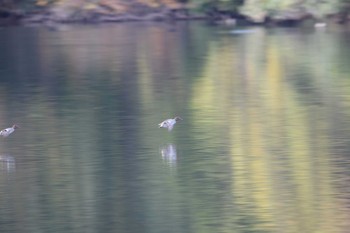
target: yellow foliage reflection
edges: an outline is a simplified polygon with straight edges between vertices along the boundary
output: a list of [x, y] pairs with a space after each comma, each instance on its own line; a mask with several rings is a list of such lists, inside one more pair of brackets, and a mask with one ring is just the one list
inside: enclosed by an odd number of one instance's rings
[[[341, 218], [330, 220], [336, 213], [339, 207], [332, 196], [333, 190], [330, 170], [328, 140], [324, 133], [329, 127], [327, 121], [328, 113], [326, 109], [319, 106], [310, 107], [305, 104], [294, 86], [284, 78], [286, 74], [283, 54], [275, 44], [271, 42], [264, 52], [259, 46], [266, 38], [262, 34], [256, 37], [257, 48], [252, 48], [256, 53], [245, 51], [248, 56], [238, 52], [242, 48], [234, 47], [229, 38], [223, 39], [220, 43], [213, 43], [209, 49], [209, 55], [202, 74], [194, 84], [193, 89], [192, 107], [195, 126], [203, 138], [213, 137], [216, 142], [216, 135], [224, 142], [228, 137], [231, 145], [232, 187], [233, 203], [239, 207], [238, 219], [249, 218], [256, 230], [283, 232], [335, 232]], [[266, 60], [262, 65], [261, 59]]]

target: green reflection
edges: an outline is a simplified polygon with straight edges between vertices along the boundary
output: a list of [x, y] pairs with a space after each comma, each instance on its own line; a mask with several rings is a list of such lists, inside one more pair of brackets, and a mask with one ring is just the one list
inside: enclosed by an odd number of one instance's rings
[[[0, 225], [5, 232], [226, 232], [343, 232], [347, 227], [348, 198], [347, 185], [349, 162], [349, 92], [347, 49], [346, 32], [304, 32], [288, 29], [255, 29], [253, 34], [234, 35], [222, 33], [221, 29], [197, 23], [183, 23], [175, 25], [152, 24], [77, 26], [60, 31], [50, 31], [40, 28], [11, 28], [2, 30], [2, 40], [11, 46], [0, 43], [0, 69], [1, 74], [0, 123], [5, 127], [15, 122], [23, 127], [1, 143], [0, 153], [14, 159], [15, 167], [4, 160], [0, 166]], [[179, 114], [184, 118], [171, 133], [157, 128], [159, 121]], [[25, 41], [32, 46], [15, 47], [15, 41]]]

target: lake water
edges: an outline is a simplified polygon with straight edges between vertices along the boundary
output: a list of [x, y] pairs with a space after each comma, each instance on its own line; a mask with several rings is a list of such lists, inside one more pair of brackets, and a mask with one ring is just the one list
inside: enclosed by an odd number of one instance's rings
[[[182, 23], [175, 24], [157, 23], [153, 24], [141, 23], [101, 25], [67, 25], [44, 27], [14, 27], [0, 28], [0, 128], [6, 128], [15, 123], [22, 127], [7, 138], [0, 138], [0, 232], [23, 233], [94, 233], [98, 232], [139, 233], [239, 233], [243, 232], [306, 233], [338, 233], [349, 232], [350, 220], [350, 31], [343, 28], [326, 28], [322, 30], [311, 28], [252, 28], [237, 31], [221, 26], [213, 26], [202, 22]], [[157, 126], [161, 120], [179, 115], [184, 119], [170, 132]]]

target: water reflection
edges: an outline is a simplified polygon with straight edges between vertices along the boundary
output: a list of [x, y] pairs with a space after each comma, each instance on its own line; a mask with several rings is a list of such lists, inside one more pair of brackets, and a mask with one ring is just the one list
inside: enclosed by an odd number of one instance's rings
[[231, 31], [230, 30], [230, 34], [248, 34], [257, 32], [257, 30], [255, 29], [236, 29]]
[[[77, 27], [73, 30], [54, 31], [31, 29], [13, 29], [6, 34], [0, 31], [0, 124], [5, 125], [13, 120], [27, 126], [0, 146], [0, 154], [4, 154], [0, 169], [4, 173], [16, 171], [15, 175], [0, 177], [0, 231], [17, 233], [52, 232], [78, 233], [83, 232], [153, 232], [183, 233], [230, 232], [315, 232], [338, 233], [349, 230], [349, 183], [350, 93], [348, 40], [336, 34], [305, 35], [297, 31], [269, 30], [260, 29], [243, 37], [214, 33], [214, 29], [191, 24], [179, 24], [176, 31], [170, 32], [167, 27], [131, 25], [110, 26], [102, 25]], [[155, 125], [159, 119], [179, 112], [188, 120], [171, 133], [159, 130]], [[15, 155], [27, 154], [15, 159], [5, 151]]]
[[16, 165], [15, 158], [12, 156], [7, 154], [4, 154], [0, 155], [0, 170], [2, 170], [8, 172], [15, 172]]
[[163, 160], [165, 162], [170, 166], [176, 166], [177, 158], [177, 156], [176, 145], [172, 144], [168, 144], [160, 148], [160, 152]]

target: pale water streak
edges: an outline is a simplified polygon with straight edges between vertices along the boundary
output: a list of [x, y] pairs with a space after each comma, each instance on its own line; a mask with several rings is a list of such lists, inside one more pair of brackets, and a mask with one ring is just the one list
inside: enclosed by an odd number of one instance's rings
[[[28, 233], [47, 232], [160, 232], [229, 232], [311, 232], [340, 233], [349, 230], [350, 196], [350, 93], [349, 32], [340, 28], [331, 28], [320, 31], [310, 28], [265, 29], [261, 28], [236, 29], [255, 33], [229, 33], [232, 29], [197, 23], [182, 23], [176, 24], [128, 24], [81, 26], [74, 25], [55, 30], [39, 27], [11, 27], [0, 30], [0, 125], [2, 129], [17, 122], [22, 127], [0, 143], [0, 232]], [[162, 120], [179, 115], [184, 119], [176, 124], [172, 132], [159, 129], [157, 124]]]

